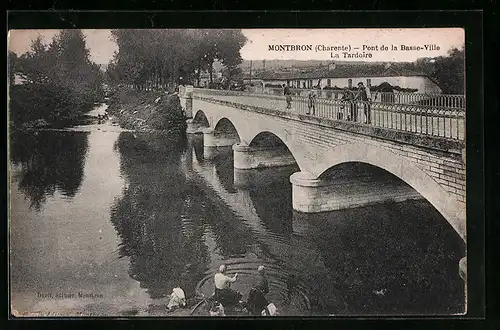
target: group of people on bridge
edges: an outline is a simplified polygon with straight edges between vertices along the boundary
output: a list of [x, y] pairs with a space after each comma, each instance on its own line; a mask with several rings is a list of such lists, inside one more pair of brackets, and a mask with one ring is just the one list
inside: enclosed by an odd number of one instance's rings
[[[358, 122], [358, 103], [362, 103], [365, 117], [365, 123], [370, 124], [371, 122], [371, 93], [369, 87], [364, 86], [363, 82], [358, 82], [358, 89], [356, 93], [352, 91], [346, 86], [343, 90], [343, 94], [341, 99], [342, 103], [342, 109], [349, 108], [347, 120]], [[317, 95], [314, 90], [311, 90], [308, 95], [308, 110], [306, 114], [314, 115], [316, 110]], [[283, 84], [284, 93], [287, 105], [286, 106], [287, 109], [291, 109], [292, 93], [288, 85]], [[339, 117], [338, 119], [344, 119]]]

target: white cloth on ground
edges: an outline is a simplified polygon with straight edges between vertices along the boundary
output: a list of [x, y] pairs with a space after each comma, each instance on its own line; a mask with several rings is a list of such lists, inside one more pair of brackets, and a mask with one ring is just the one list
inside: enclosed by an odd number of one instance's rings
[[171, 309], [175, 307], [184, 306], [186, 305], [186, 300], [184, 291], [181, 288], [177, 287], [178, 288], [174, 288], [170, 297], [170, 300], [167, 306], [170, 310]]
[[272, 316], [276, 315], [277, 309], [277, 307], [272, 303], [271, 303], [266, 307], [265, 311], [264, 309], [261, 314], [264, 316], [267, 316], [266, 309], [269, 314], [267, 315]]

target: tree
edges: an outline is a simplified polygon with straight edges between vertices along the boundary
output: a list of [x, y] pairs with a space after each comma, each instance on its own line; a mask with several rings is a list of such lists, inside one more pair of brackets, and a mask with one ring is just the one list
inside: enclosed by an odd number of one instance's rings
[[241, 68], [238, 72], [238, 65], [242, 63], [242, 59], [240, 54], [240, 50], [245, 44], [247, 40], [245, 36], [242, 34], [241, 30], [228, 29], [222, 31], [219, 45], [218, 58], [229, 70], [228, 71], [229, 75], [228, 79], [232, 80], [233, 75], [241, 74]]
[[90, 60], [89, 51], [86, 47], [85, 38], [81, 30], [61, 30], [47, 47], [40, 37], [33, 40], [29, 51], [21, 56], [13, 67], [16, 72], [27, 82], [13, 91], [12, 97], [13, 103], [11, 108], [12, 118], [22, 121], [28, 121], [38, 119], [43, 119], [52, 123], [74, 119], [92, 108], [94, 103], [103, 97], [104, 93], [102, 89], [103, 77], [98, 65]]
[[19, 61], [17, 54], [9, 50], [8, 54], [8, 58], [9, 64], [8, 62], [9, 84], [11, 86], [13, 86], [15, 82], [15, 78], [17, 70], [18, 61]]
[[464, 94], [465, 90], [464, 89], [465, 84], [464, 81], [465, 78], [464, 71], [465, 66], [464, 45], [460, 49], [454, 48], [448, 52], [448, 56], [444, 57], [442, 56], [435, 59], [433, 76], [437, 81], [444, 93], [449, 94]]
[[118, 51], [115, 55], [108, 69], [107, 77], [116, 84], [123, 83], [128, 84], [140, 89], [174, 86], [181, 81], [188, 81], [194, 78], [199, 82], [201, 71], [208, 71], [213, 83], [213, 63], [218, 60], [233, 71], [242, 61], [239, 52], [246, 40], [240, 30], [206, 29], [169, 29], [167, 30], [112, 30], [112, 35], [118, 46]]
[[39, 36], [33, 40], [30, 47], [30, 51], [21, 55], [18, 61], [17, 66], [13, 68], [23, 79], [29, 83], [38, 84], [46, 83], [49, 81], [49, 77], [51, 73], [50, 67], [54, 66], [54, 58], [49, 55], [47, 47], [43, 43], [43, 39]]

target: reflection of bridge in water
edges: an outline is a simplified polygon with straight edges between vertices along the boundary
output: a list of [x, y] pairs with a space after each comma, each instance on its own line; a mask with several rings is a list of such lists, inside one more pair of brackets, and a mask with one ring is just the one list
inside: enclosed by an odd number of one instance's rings
[[[190, 136], [191, 150], [185, 154], [183, 162], [190, 181], [203, 191], [211, 206], [205, 209], [212, 215], [211, 230], [205, 231], [205, 246], [215, 249], [228, 245], [246, 246], [242, 251], [237, 248], [213, 254], [210, 268], [213, 272], [221, 262], [227, 263], [233, 273], [245, 274], [234, 288], [247, 293], [258, 264], [265, 264], [271, 272], [272, 300], [283, 301], [282, 295], [287, 293], [286, 282], [289, 274], [301, 274], [304, 283], [316, 283], [320, 277], [329, 288], [321, 301], [332, 304], [327, 310], [346, 311], [344, 304], [354, 304], [359, 291], [371, 293], [372, 287], [377, 287], [395, 273], [406, 271], [407, 266], [397, 265], [390, 261], [391, 256], [402, 252], [388, 251], [387, 255], [379, 253], [385, 250], [388, 241], [398, 246], [412, 235], [407, 232], [426, 225], [411, 226], [400, 231], [402, 242], [393, 241], [392, 225], [405, 222], [402, 218], [397, 221], [383, 221], [383, 217], [400, 207], [393, 204], [387, 206], [388, 212], [383, 211], [381, 217], [375, 216], [368, 219], [378, 223], [360, 231], [360, 227], [368, 218], [362, 214], [381, 208], [365, 209], [311, 215], [291, 211], [291, 191], [283, 190], [284, 186], [290, 189], [289, 174], [297, 170], [297, 166], [289, 166], [247, 170], [234, 169], [230, 147], [208, 148], [203, 146], [201, 136]], [[349, 275], [354, 269], [353, 263], [372, 274], [373, 279], [364, 279], [361, 284], [355, 275], [351, 280]], [[206, 278], [199, 283], [203, 293], [209, 292], [213, 286], [211, 282], [213, 274], [208, 272]], [[310, 297], [318, 297], [322, 291], [315, 285], [313, 289], [302, 286], [301, 292]], [[418, 256], [410, 256], [407, 262], [417, 265], [421, 262]], [[356, 234], [369, 235], [356, 243]], [[418, 208], [418, 204], [404, 204], [406, 208]], [[359, 246], [368, 247], [367, 253], [360, 250]], [[397, 285], [391, 289], [395, 295]], [[379, 260], [371, 265], [370, 260]], [[377, 303], [370, 301], [369, 305]]]
[[[212, 161], [204, 161], [201, 155], [193, 148], [191, 157], [191, 169], [198, 174], [198, 179], [201, 179], [203, 185], [208, 191], [207, 197], [215, 200], [217, 205], [223, 204], [231, 210], [236, 216], [242, 220], [242, 224], [253, 233], [259, 235], [253, 238], [265, 244], [268, 253], [281, 259], [286, 259], [290, 260], [298, 258], [298, 253], [303, 253], [307, 251], [300, 259], [316, 261], [320, 259], [319, 255], [313, 248], [307, 249], [308, 242], [292, 235], [292, 228], [291, 217], [287, 214], [282, 214], [279, 219], [270, 219], [267, 223], [271, 225], [277, 221], [281, 221], [279, 228], [279, 235], [273, 235], [271, 230], [262, 223], [262, 219], [268, 217], [263, 211], [259, 213], [254, 205], [252, 192], [260, 188], [255, 186], [252, 190], [246, 189], [238, 189], [234, 186], [232, 173], [226, 167], [219, 170], [216, 162]], [[303, 251], [290, 251], [289, 247], [290, 241], [286, 244], [280, 241], [284, 236], [291, 240], [297, 240], [296, 244], [291, 244], [304, 247]], [[279, 171], [274, 170], [274, 176], [269, 178], [272, 180], [262, 180], [268, 184], [280, 179], [276, 175]], [[282, 173], [287, 177], [291, 170], [290, 168], [285, 168]], [[276, 214], [271, 210], [265, 210], [269, 213]], [[261, 189], [265, 184], [264, 183], [260, 185]], [[231, 175], [227, 176], [228, 171]], [[223, 157], [225, 153], [221, 153]], [[189, 162], [188, 158], [185, 162]]]
[[[195, 183], [198, 188], [204, 191], [210, 203], [211, 216], [221, 220], [209, 224], [204, 236], [205, 244], [212, 252], [212, 259], [208, 274], [199, 284], [200, 292], [209, 295], [213, 287], [212, 281], [213, 271], [217, 269], [223, 259], [229, 267], [229, 272], [243, 274], [235, 285], [237, 290], [247, 295], [257, 275], [257, 265], [265, 265], [269, 276], [270, 286], [269, 300], [286, 305], [287, 312], [291, 315], [308, 314], [310, 289], [304, 280], [307, 277], [327, 269], [316, 246], [292, 233], [292, 218], [290, 212], [280, 212], [280, 217], [272, 217], [278, 213], [266, 208], [259, 211], [254, 205], [253, 199], [260, 197], [255, 195], [253, 189], [237, 189], [233, 183], [232, 165], [224, 161], [231, 149], [218, 150], [217, 156], [205, 161], [202, 147], [190, 138], [191, 149], [184, 156], [184, 163], [187, 168], [185, 172], [191, 182]], [[296, 281], [294, 294], [298, 294], [299, 298], [291, 298], [290, 280]], [[270, 184], [280, 179], [275, 168], [273, 180], [265, 183]], [[286, 179], [294, 169], [287, 168], [282, 177]], [[291, 250], [290, 246], [300, 247]], [[265, 184], [255, 188], [264, 188]], [[278, 196], [276, 203], [281, 203]]]

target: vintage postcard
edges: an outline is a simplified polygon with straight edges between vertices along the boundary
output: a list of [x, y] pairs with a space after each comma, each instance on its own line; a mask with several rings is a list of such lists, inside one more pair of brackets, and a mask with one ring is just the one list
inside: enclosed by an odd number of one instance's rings
[[462, 28], [416, 28], [412, 29], [132, 29], [10, 30], [8, 35], [10, 308], [13, 317], [146, 316], [196, 317], [201, 316], [280, 316], [461, 315], [467, 312], [465, 107], [465, 34]]

